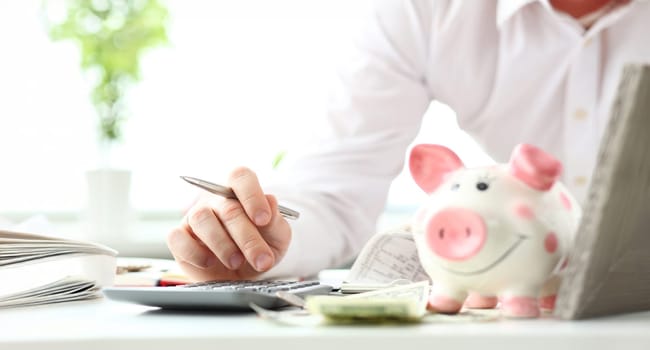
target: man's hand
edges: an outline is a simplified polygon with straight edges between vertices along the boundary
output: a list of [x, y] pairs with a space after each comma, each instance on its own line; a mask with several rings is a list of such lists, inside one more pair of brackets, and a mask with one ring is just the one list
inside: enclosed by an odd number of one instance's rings
[[233, 170], [229, 178], [228, 184], [240, 200], [226, 199], [210, 194], [195, 203], [183, 219], [181, 225], [170, 232], [167, 239], [168, 246], [175, 259], [186, 274], [193, 280], [198, 281], [232, 279], [250, 279], [269, 269], [279, 262], [287, 250], [291, 237], [291, 228], [279, 212], [276, 198], [271, 195], [265, 195], [254, 172], [244, 167]]

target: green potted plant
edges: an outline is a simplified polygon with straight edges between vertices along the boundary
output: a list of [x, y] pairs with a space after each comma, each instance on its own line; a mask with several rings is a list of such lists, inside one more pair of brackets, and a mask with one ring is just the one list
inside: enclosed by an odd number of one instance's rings
[[[129, 193], [130, 181], [130, 170], [116, 168], [115, 149], [124, 136], [124, 124], [128, 116], [126, 95], [130, 87], [140, 79], [140, 58], [147, 49], [167, 43], [167, 32], [168, 10], [157, 0], [69, 0], [64, 2], [65, 14], [61, 21], [47, 23], [50, 36], [53, 40], [74, 40], [80, 49], [80, 67], [94, 80], [91, 96], [97, 117], [99, 164], [98, 168], [87, 172], [88, 190], [88, 204], [87, 213], [92, 233], [100, 237], [108, 235], [114, 240], [119, 233], [127, 232], [130, 213]], [[46, 12], [49, 5], [61, 5], [61, 1], [54, 3], [44, 2]]]

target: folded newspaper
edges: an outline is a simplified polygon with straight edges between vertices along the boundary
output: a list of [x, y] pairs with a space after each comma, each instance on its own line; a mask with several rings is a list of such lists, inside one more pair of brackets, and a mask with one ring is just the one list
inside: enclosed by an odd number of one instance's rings
[[117, 252], [109, 247], [94, 243], [12, 231], [0, 230], [0, 278], [3, 282], [0, 286], [0, 308], [56, 303], [71, 301], [92, 299], [101, 297], [100, 287], [112, 284], [114, 278]]

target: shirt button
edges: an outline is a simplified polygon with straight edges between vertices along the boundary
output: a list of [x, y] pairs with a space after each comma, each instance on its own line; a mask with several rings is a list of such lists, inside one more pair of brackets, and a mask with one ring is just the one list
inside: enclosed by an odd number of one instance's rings
[[587, 181], [587, 177], [583, 176], [578, 176], [574, 178], [574, 181], [575, 185], [579, 186], [583, 186], [586, 185]]
[[586, 110], [581, 108], [579, 108], [575, 110], [573, 115], [575, 120], [585, 120], [588, 114]]
[[588, 37], [584, 42], [583, 45], [586, 47], [592, 46], [591, 45], [593, 41], [593, 38], [592, 37]]

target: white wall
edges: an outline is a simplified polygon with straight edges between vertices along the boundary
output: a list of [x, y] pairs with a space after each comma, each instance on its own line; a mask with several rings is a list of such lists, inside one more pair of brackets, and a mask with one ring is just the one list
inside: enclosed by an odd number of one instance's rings
[[[143, 58], [142, 81], [131, 92], [131, 117], [127, 124], [126, 139], [119, 152], [121, 165], [133, 169], [133, 206], [141, 210], [181, 210], [195, 194], [177, 175], [201, 176], [220, 182], [234, 165], [247, 165], [263, 173], [270, 170], [275, 154], [302, 142], [307, 136], [299, 132], [308, 128], [311, 121], [324, 113], [328, 82], [338, 56], [360, 23], [367, 1], [324, 0], [316, 1], [282, 0], [193, 1], [168, 1], [172, 19], [169, 30], [171, 42], [169, 46], [152, 50]], [[84, 204], [84, 171], [96, 165], [95, 116], [88, 97], [90, 87], [89, 78], [79, 71], [77, 47], [71, 43], [50, 41], [41, 22], [39, 10], [40, 0], [0, 1], [0, 170], [0, 211], [78, 211]], [[427, 129], [418, 140], [440, 140], [460, 149], [473, 147], [467, 136], [435, 131], [440, 129], [431, 123], [455, 124], [453, 113], [446, 107], [434, 104], [423, 124]], [[396, 205], [415, 203], [419, 192], [407, 176], [400, 176], [391, 193], [391, 202]], [[478, 163], [487, 161], [483, 155], [471, 153], [468, 161]]]

